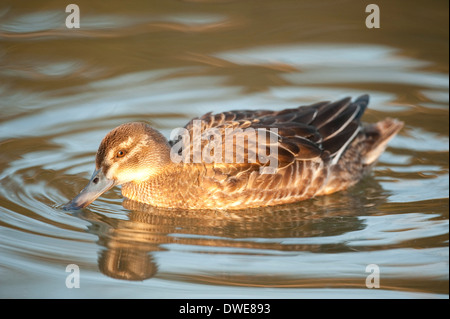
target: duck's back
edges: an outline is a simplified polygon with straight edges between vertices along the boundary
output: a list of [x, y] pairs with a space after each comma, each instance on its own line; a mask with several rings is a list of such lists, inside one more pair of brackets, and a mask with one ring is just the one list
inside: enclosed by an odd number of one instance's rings
[[[403, 123], [389, 118], [372, 125], [363, 125], [360, 120], [368, 104], [368, 96], [364, 95], [352, 102], [349, 97], [336, 102], [322, 102], [307, 106], [279, 111], [256, 110], [233, 111], [216, 114], [209, 113], [189, 122], [184, 129], [185, 136], [171, 141], [172, 147], [176, 151], [171, 155], [179, 160], [161, 181], [153, 181], [155, 190], [165, 182], [170, 185], [172, 195], [159, 191], [150, 196], [156, 206], [205, 209], [235, 209], [282, 204], [303, 200], [314, 196], [327, 194], [344, 189], [356, 183], [385, 149], [387, 143], [402, 127]], [[265, 131], [263, 139], [257, 136]]]

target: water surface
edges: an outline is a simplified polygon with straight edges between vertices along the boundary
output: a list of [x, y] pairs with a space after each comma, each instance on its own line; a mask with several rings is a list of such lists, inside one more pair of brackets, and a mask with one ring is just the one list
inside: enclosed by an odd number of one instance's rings
[[[66, 29], [65, 3], [52, 1], [2, 2], [0, 9], [0, 294], [1, 298], [448, 298], [448, 199], [449, 195], [448, 118], [448, 1], [378, 1], [382, 17], [380, 30], [365, 27], [365, 6], [358, 1], [256, 1], [134, 1], [132, 6], [121, 1], [97, 2], [77, 1], [81, 11], [81, 29]], [[118, 187], [111, 190], [80, 212], [67, 212], [60, 208], [85, 186], [94, 168], [94, 157], [100, 141], [109, 130], [125, 122], [145, 120], [168, 137], [173, 128], [184, 126], [191, 118], [210, 111], [219, 112], [234, 109], [279, 109], [368, 93], [372, 99], [363, 120], [371, 123], [390, 116], [406, 122], [405, 128], [391, 142], [371, 175], [347, 191], [287, 206], [236, 212], [170, 212], [124, 201]], [[380, 271], [380, 288], [366, 288], [367, 265], [376, 264]], [[80, 268], [80, 288], [66, 288], [67, 266], [73, 264]]]

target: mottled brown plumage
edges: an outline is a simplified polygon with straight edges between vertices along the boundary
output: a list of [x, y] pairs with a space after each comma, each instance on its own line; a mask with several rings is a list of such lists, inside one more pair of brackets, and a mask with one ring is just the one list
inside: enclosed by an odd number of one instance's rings
[[[349, 97], [336, 102], [322, 102], [307, 106], [279, 111], [256, 110], [231, 111], [217, 114], [208, 113], [199, 118], [191, 120], [182, 131], [184, 135], [168, 142], [161, 134], [144, 123], [127, 123], [111, 131], [101, 143], [96, 159], [96, 171], [90, 182], [103, 191], [103, 182], [109, 188], [122, 183], [122, 194], [129, 199], [159, 207], [190, 209], [240, 209], [289, 203], [331, 193], [345, 189], [359, 181], [385, 149], [387, 142], [402, 128], [403, 123], [389, 118], [372, 125], [363, 125], [360, 120], [368, 103], [368, 96], [364, 95], [352, 102]], [[66, 207], [71, 208], [85, 207], [97, 197], [81, 196], [84, 191]], [[234, 148], [231, 155], [225, 151], [231, 144]], [[264, 133], [261, 138], [248, 132]], [[276, 149], [276, 155], [270, 153]]]

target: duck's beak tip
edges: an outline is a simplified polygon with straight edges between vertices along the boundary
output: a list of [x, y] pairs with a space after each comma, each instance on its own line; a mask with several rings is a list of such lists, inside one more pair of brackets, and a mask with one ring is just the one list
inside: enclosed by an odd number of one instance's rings
[[62, 209], [66, 211], [70, 211], [77, 210], [81, 209], [87, 206], [78, 204], [73, 200], [69, 202], [62, 206]]
[[100, 170], [95, 171], [91, 179], [85, 188], [75, 197], [69, 202], [63, 206], [63, 210], [69, 211], [74, 210], [78, 210], [86, 207], [91, 204], [94, 200], [105, 192], [113, 187], [116, 183], [111, 179], [107, 179]]

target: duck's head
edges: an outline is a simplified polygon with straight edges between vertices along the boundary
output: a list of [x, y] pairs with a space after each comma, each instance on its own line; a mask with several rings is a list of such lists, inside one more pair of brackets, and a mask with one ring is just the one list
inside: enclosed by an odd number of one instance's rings
[[102, 141], [97, 152], [95, 162], [96, 168], [88, 184], [74, 199], [63, 207], [69, 210], [82, 208], [87, 206], [102, 194], [114, 186], [131, 182], [138, 183], [145, 181], [161, 171], [170, 161], [170, 147], [165, 137], [145, 123], [137, 122], [132, 122], [120, 126], [108, 133]]

